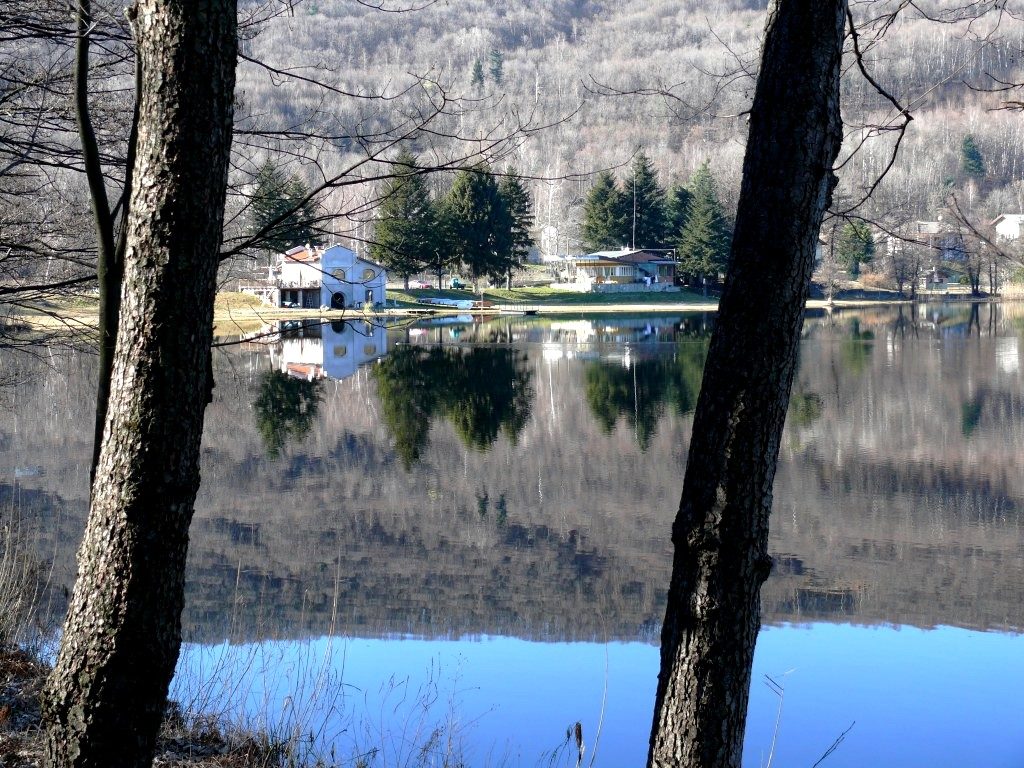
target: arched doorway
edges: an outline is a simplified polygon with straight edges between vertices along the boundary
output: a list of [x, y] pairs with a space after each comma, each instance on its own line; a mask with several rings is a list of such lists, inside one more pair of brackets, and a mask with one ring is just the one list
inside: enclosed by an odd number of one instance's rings
[[340, 292], [341, 291], [332, 293], [331, 300], [331, 309], [338, 310], [346, 309], [346, 299], [344, 293]]

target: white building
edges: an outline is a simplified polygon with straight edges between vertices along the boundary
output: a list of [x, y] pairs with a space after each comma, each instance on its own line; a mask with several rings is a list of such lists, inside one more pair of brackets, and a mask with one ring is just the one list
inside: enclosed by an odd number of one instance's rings
[[1009, 241], [1021, 239], [1021, 230], [1024, 225], [1024, 214], [1002, 214], [994, 219], [991, 224], [996, 233], [996, 239], [1002, 241]]
[[312, 308], [326, 307], [332, 309], [358, 308], [366, 304], [382, 304], [385, 300], [386, 271], [382, 266], [357, 256], [352, 250], [338, 244], [324, 249], [306, 245], [293, 248], [280, 256], [269, 272], [269, 286], [263, 298], [273, 305]]

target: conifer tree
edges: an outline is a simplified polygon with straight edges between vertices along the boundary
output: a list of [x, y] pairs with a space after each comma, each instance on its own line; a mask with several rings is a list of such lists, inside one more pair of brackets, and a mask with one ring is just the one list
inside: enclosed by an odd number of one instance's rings
[[478, 59], [474, 63], [472, 71], [471, 83], [471, 87], [476, 88], [482, 87], [484, 83], [484, 71], [482, 62]]
[[584, 246], [591, 251], [617, 248], [628, 243], [625, 197], [611, 172], [602, 170], [597, 176], [584, 204], [584, 219], [582, 225], [582, 231]]
[[506, 287], [511, 287], [511, 272], [524, 264], [534, 243], [532, 232], [534, 221], [531, 197], [523, 181], [514, 168], [509, 167], [498, 186], [498, 191], [508, 213], [510, 227], [507, 257], [508, 267], [506, 271], [507, 281]]
[[493, 176], [485, 164], [475, 168], [461, 171], [456, 176], [451, 189], [443, 202], [449, 251], [454, 261], [459, 262], [476, 284], [484, 276], [501, 280], [508, 272], [511, 231], [511, 217]]
[[836, 243], [836, 253], [837, 261], [853, 276], [859, 275], [860, 265], [872, 260], [875, 250], [874, 241], [869, 227], [864, 222], [850, 221], [843, 226]]
[[503, 81], [503, 70], [504, 56], [502, 52], [495, 49], [490, 52], [489, 57], [489, 71], [491, 78], [496, 85], [500, 86]]
[[431, 258], [437, 235], [437, 218], [425, 177], [419, 173], [416, 158], [404, 149], [396, 158], [394, 175], [385, 181], [380, 191], [381, 201], [374, 229], [374, 239], [370, 249], [371, 257], [393, 273], [404, 278], [407, 289], [409, 276], [420, 271]]
[[961, 148], [961, 165], [963, 173], [968, 177], [977, 178], [983, 178], [986, 174], [986, 170], [983, 158], [972, 134], [968, 134], [963, 137]]
[[677, 242], [677, 260], [679, 273], [716, 280], [719, 273], [726, 271], [730, 246], [729, 228], [721, 205], [718, 199], [714, 179], [706, 160], [696, 171], [689, 184], [689, 191], [692, 196], [686, 220]]
[[251, 228], [254, 233], [267, 229], [261, 243], [267, 250], [282, 252], [296, 245], [319, 242], [315, 224], [318, 214], [316, 203], [308, 198], [309, 190], [297, 176], [286, 177], [274, 161], [268, 158], [257, 173], [251, 207]]
[[669, 189], [666, 195], [666, 242], [674, 244], [679, 238], [687, 218], [692, 197], [688, 189], [682, 184], [676, 184]]
[[629, 228], [629, 244], [635, 248], [656, 248], [665, 245], [667, 227], [666, 222], [665, 193], [658, 183], [657, 175], [650, 160], [643, 152], [638, 152], [632, 165], [630, 177], [626, 180], [624, 194], [628, 216], [627, 221]]

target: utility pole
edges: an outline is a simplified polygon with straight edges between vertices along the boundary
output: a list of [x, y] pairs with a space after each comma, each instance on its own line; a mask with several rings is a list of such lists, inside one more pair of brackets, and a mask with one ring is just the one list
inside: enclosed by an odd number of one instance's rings
[[632, 226], [631, 249], [635, 251], [636, 245], [635, 237], [636, 235], [636, 170], [634, 166], [633, 171], [633, 207]]

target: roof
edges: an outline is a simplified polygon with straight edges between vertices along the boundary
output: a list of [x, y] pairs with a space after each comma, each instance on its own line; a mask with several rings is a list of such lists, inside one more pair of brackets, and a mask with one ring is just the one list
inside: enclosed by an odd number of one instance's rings
[[1018, 224], [1024, 222], [1024, 213], [1018, 213], [1014, 214], [1001, 214], [991, 221], [990, 224], [994, 226], [1003, 220], [1018, 223]]
[[323, 252], [314, 246], [304, 245], [306, 246], [297, 246], [290, 249], [282, 254], [283, 260], [299, 262], [309, 262], [319, 260]]
[[670, 249], [658, 249], [648, 248], [646, 249], [626, 249], [595, 252], [575, 257], [569, 257], [567, 260], [581, 262], [618, 264], [627, 263], [631, 264], [642, 263], [674, 263], [674, 252]]
[[334, 248], [343, 248], [353, 255], [354, 259], [386, 273], [386, 268], [382, 265], [358, 255], [353, 251], [338, 244], [324, 248], [306, 245], [293, 247], [281, 255], [281, 260], [302, 263], [313, 263], [321, 261], [326, 252]]

